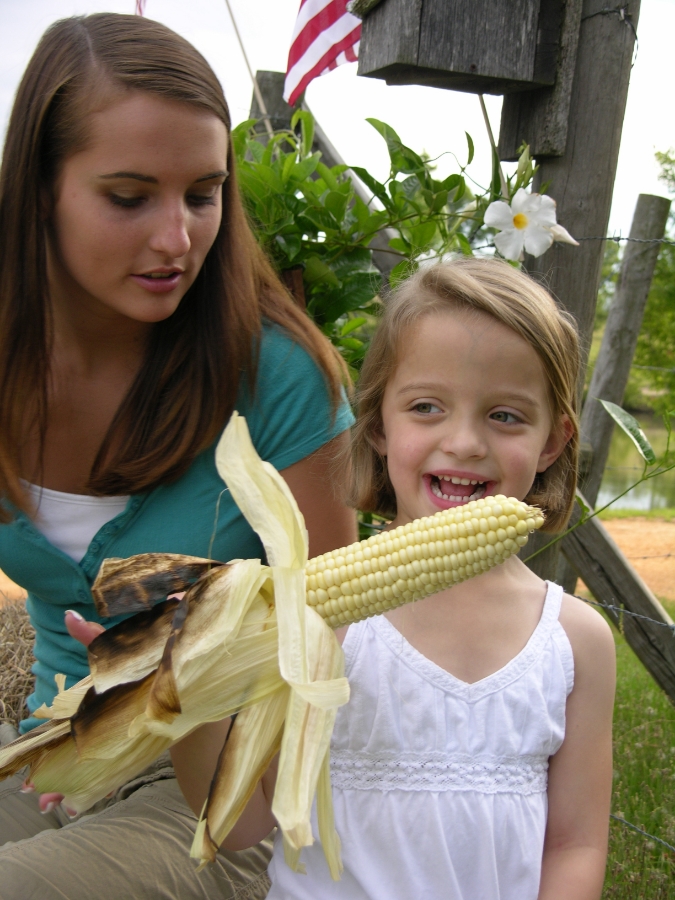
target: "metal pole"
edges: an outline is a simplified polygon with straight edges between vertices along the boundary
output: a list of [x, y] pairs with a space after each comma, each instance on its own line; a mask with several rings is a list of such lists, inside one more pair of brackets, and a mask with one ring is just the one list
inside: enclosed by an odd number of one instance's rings
[[251, 68], [236, 22], [229, 0], [225, 0], [226, 5], [234, 28], [247, 69], [253, 85], [253, 89], [261, 112], [262, 112], [267, 132], [271, 138], [274, 134], [265, 103], [261, 93], [255, 76]]

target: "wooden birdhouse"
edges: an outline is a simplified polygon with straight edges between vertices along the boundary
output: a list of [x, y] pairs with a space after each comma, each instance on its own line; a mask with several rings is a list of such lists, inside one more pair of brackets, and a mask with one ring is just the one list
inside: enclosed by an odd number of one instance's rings
[[554, 85], [555, 81], [565, 0], [380, 0], [364, 18], [359, 53], [359, 75], [384, 79], [389, 84], [417, 84], [470, 92], [502, 94]]

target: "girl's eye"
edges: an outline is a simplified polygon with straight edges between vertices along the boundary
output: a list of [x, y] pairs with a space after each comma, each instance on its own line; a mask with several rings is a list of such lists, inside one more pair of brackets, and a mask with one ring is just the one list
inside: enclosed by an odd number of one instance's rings
[[434, 413], [440, 412], [440, 408], [430, 402], [419, 402], [412, 407], [414, 411], [423, 415], [428, 415]]
[[498, 411], [491, 414], [491, 418], [496, 421], [501, 423], [508, 424], [520, 423], [521, 420], [515, 415], [509, 412], [505, 411]]

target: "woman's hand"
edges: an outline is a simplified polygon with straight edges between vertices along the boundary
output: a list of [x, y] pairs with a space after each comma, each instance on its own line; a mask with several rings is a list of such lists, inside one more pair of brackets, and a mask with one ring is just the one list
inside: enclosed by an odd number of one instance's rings
[[[72, 610], [68, 610], [65, 615], [65, 624], [70, 635], [85, 646], [89, 645], [97, 636], [105, 630], [103, 626], [97, 623], [87, 621], [78, 613]], [[53, 810], [64, 798], [63, 794], [53, 792], [42, 794], [39, 799], [39, 807], [44, 814]], [[26, 783], [23, 788], [26, 792], [32, 790], [32, 784]], [[75, 815], [74, 811], [66, 809], [67, 814]]]

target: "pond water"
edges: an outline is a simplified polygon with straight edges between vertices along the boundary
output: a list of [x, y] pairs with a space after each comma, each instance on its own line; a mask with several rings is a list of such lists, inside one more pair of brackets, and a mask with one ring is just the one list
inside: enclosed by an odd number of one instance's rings
[[[603, 506], [640, 478], [642, 471], [642, 460], [633, 443], [618, 426], [615, 425], [608, 460], [596, 504], [596, 508]], [[637, 486], [613, 504], [614, 508], [646, 510], [675, 507], [675, 469]], [[653, 417], [638, 416], [640, 423], [658, 458], [664, 453], [666, 447], [667, 433], [661, 420]]]

